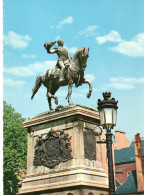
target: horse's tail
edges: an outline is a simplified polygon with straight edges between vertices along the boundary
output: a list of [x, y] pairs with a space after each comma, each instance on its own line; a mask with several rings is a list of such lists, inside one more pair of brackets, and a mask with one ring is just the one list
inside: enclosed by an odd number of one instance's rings
[[35, 94], [36, 94], [42, 83], [41, 82], [41, 76], [39, 75], [36, 80], [34, 88], [32, 90], [33, 92], [31, 98], [32, 100]]

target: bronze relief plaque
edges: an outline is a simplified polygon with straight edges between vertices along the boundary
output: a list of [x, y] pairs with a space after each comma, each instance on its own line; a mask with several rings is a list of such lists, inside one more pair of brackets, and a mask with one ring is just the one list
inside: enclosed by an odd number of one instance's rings
[[66, 133], [63, 132], [65, 131], [60, 131], [60, 133], [57, 133], [52, 130], [50, 130], [44, 139], [43, 137], [42, 139], [42, 135], [39, 135], [35, 145], [34, 158], [33, 165], [36, 166], [45, 166], [49, 168], [54, 168], [54, 167], [62, 162], [68, 161], [68, 160], [72, 159], [71, 152], [70, 139], [72, 138]]
[[84, 150], [85, 158], [91, 160], [96, 160], [96, 141], [94, 133], [90, 130], [86, 130], [84, 133]]

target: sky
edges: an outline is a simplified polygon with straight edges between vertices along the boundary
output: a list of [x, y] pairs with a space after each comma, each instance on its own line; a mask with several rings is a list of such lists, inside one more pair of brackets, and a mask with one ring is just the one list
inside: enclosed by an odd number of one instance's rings
[[[13, 106], [17, 112], [21, 113], [23, 117], [27, 119], [30, 117], [49, 110], [46, 95], [46, 88], [42, 85], [32, 101], [31, 99], [32, 91], [37, 76], [45, 71], [54, 67], [58, 58], [56, 54], [49, 55], [43, 46], [46, 41], [55, 41], [60, 38], [64, 40], [64, 46], [68, 49], [69, 55], [73, 56], [77, 49], [81, 47], [90, 48], [89, 55], [87, 62], [87, 66], [85, 70], [85, 78], [92, 80], [93, 91], [90, 99], [85, 98], [88, 91], [88, 85], [85, 84], [77, 88], [73, 87], [72, 100], [73, 104], [79, 104], [90, 107], [97, 108], [97, 99], [103, 99], [102, 92], [111, 92], [113, 97], [118, 101], [118, 107], [117, 124], [114, 130], [118, 130], [125, 131], [128, 139], [132, 141], [136, 133], [140, 133], [140, 136], [144, 136], [144, 0], [133, 1], [129, 0], [100, 0], [78, 0], [52, 0], [4, 0], [3, 3], [3, 99]], [[68, 86], [60, 88], [56, 94], [59, 100], [59, 104], [65, 106], [69, 105], [66, 99], [68, 90]]]

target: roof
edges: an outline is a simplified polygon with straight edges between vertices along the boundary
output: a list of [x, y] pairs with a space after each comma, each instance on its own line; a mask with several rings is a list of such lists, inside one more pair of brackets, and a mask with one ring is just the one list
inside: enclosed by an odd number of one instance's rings
[[116, 149], [115, 151], [114, 149], [115, 163], [116, 164], [128, 163], [131, 162], [129, 163], [135, 162], [135, 155], [134, 144], [134, 140], [128, 148]]
[[[131, 171], [125, 182], [121, 185], [118, 184], [117, 187], [118, 187], [116, 191], [116, 194], [129, 193], [137, 192], [137, 182], [136, 175], [136, 171], [134, 170], [135, 171]], [[117, 185], [117, 182], [116, 183]]]
[[[114, 150], [115, 162], [116, 166], [118, 164], [131, 163], [135, 162], [135, 153], [134, 142], [133, 140], [131, 144], [128, 148], [116, 149]], [[142, 140], [141, 142], [142, 144], [142, 148], [143, 154], [144, 156], [144, 140]]]
[[117, 190], [120, 186], [120, 184], [118, 180], [116, 179], [115, 178], [116, 186]]

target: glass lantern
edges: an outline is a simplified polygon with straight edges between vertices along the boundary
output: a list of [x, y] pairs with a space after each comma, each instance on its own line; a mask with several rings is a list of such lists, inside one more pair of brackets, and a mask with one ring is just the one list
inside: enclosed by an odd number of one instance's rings
[[114, 101], [116, 100], [114, 98], [110, 99], [111, 95], [111, 93], [109, 92], [105, 92], [107, 93], [103, 93], [104, 100], [101, 101], [99, 98], [98, 103], [98, 109], [100, 117], [101, 126], [109, 128], [114, 128], [112, 127], [116, 126], [117, 112], [117, 107], [118, 109], [117, 105], [118, 101]]

